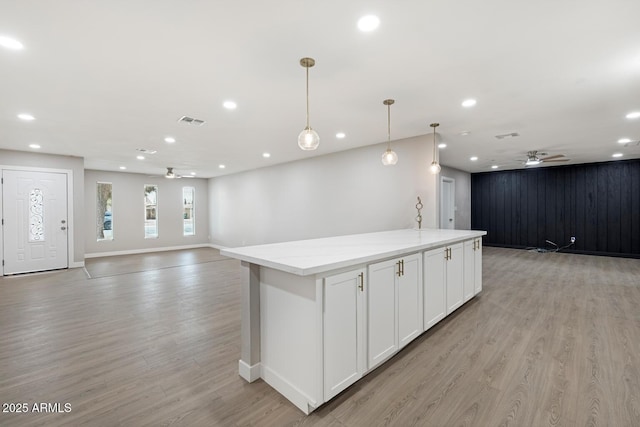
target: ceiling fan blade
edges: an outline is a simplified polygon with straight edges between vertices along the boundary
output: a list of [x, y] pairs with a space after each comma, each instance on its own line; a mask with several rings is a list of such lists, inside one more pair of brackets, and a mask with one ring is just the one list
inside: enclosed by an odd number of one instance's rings
[[545, 161], [552, 160], [550, 159], [555, 159], [560, 157], [564, 157], [564, 155], [562, 154], [558, 154], [560, 155], [556, 155], [542, 158], [540, 160]]
[[544, 160], [544, 163], [553, 162], [563, 162], [571, 160], [569, 159], [556, 159], [554, 160]]

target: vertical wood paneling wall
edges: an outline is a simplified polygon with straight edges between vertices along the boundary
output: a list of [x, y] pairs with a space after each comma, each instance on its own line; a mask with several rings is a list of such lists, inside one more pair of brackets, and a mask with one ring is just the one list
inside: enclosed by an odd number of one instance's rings
[[581, 253], [624, 256], [640, 258], [640, 159], [632, 160], [495, 172], [477, 173], [471, 175], [472, 201], [471, 215], [472, 229], [485, 229], [488, 233], [483, 242], [488, 245], [510, 247], [552, 247], [544, 242], [548, 239], [562, 246], [569, 243], [571, 235], [576, 237], [576, 244], [565, 251]]

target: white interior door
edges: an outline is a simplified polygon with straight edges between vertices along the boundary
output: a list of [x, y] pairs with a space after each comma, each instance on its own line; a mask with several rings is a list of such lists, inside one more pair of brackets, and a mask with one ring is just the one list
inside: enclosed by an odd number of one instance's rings
[[455, 180], [447, 177], [441, 177], [441, 187], [440, 198], [441, 196], [440, 204], [441, 208], [440, 223], [440, 228], [445, 229], [455, 229]]
[[3, 188], [2, 194], [3, 222], [3, 241], [4, 275], [64, 268], [68, 268], [68, 251], [67, 184], [67, 174], [57, 173], [13, 170], [2, 170]]

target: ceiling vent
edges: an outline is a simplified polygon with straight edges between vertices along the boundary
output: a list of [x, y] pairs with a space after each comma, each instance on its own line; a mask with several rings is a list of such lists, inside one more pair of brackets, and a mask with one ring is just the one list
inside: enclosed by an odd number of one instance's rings
[[497, 135], [494, 137], [501, 140], [502, 139], [508, 138], [517, 137], [520, 135], [516, 132], [513, 132], [505, 134]]
[[199, 126], [203, 125], [206, 122], [203, 120], [194, 118], [187, 116], [182, 116], [178, 121], [178, 122], [182, 122], [187, 124]]

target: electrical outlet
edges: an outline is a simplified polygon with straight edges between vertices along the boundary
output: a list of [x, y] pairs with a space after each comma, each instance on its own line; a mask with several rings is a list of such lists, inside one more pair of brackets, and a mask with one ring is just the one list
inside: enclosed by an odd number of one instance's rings
[[570, 243], [575, 243], [576, 239], [576, 238], [575, 236], [571, 236], [570, 241], [572, 242]]

